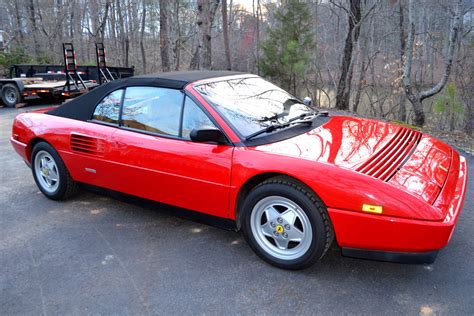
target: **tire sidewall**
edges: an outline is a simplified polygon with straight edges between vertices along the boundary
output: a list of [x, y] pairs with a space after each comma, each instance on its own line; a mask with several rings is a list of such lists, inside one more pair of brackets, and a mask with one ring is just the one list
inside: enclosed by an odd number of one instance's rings
[[[268, 183], [260, 186], [251, 191], [243, 204], [241, 215], [241, 220], [244, 236], [252, 249], [263, 259], [273, 265], [287, 269], [301, 269], [310, 266], [324, 254], [326, 243], [326, 231], [323, 219], [317, 207], [311, 200], [311, 199], [302, 192], [293, 187], [284, 184], [274, 183]], [[255, 205], [262, 199], [269, 196], [280, 196], [291, 200], [301, 207], [308, 217], [313, 233], [313, 239], [309, 248], [304, 255], [296, 259], [289, 260], [285, 260], [273, 257], [264, 251], [257, 242], [252, 232], [250, 220], [252, 211]]]
[[[17, 88], [11, 84], [8, 84], [4, 85], [1, 91], [1, 97], [4, 104], [8, 107], [14, 108], [13, 107], [20, 102], [20, 96], [19, 92]], [[4, 96], [5, 91], [10, 89], [13, 89], [16, 96], [16, 102], [13, 104], [8, 102]]]
[[[31, 167], [34, 179], [38, 187], [43, 194], [49, 198], [54, 200], [58, 200], [62, 198], [65, 194], [67, 189], [67, 171], [65, 166], [62, 160], [56, 150], [49, 144], [44, 142], [40, 142], [33, 147], [31, 158]], [[41, 151], [46, 151], [51, 155], [55, 162], [58, 169], [59, 183], [58, 188], [53, 192], [49, 192], [44, 190], [37, 177], [35, 170], [36, 167], [35, 160], [36, 155]]]

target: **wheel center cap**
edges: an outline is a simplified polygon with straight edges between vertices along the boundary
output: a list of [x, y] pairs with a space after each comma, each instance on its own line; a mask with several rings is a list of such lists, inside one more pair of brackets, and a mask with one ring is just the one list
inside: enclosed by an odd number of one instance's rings
[[284, 232], [284, 227], [281, 225], [277, 225], [275, 229], [276, 232], [280, 233]]
[[48, 176], [49, 176], [49, 170], [50, 169], [46, 168], [44, 170], [45, 175]]

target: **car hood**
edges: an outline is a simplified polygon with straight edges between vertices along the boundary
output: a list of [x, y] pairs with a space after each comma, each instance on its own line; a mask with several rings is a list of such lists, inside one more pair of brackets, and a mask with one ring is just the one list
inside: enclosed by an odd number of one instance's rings
[[333, 164], [345, 168], [352, 169], [356, 168], [364, 163], [380, 149], [384, 147], [399, 131], [400, 127], [386, 122], [352, 117], [337, 116], [333, 116], [328, 122], [317, 128], [295, 137], [278, 142], [255, 147], [256, 149], [264, 151], [327, 163]]
[[429, 136], [408, 128], [385, 122], [360, 118], [339, 116], [333, 116], [328, 122], [317, 128], [293, 138], [274, 143], [258, 146], [254, 149], [284, 155], [330, 164], [379, 179], [412, 194], [430, 204], [434, 203], [443, 187], [449, 171], [452, 157], [452, 151], [449, 146]]

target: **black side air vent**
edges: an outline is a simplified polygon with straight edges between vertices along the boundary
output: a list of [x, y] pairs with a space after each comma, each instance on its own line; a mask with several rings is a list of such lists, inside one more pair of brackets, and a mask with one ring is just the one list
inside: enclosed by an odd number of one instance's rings
[[101, 139], [89, 136], [78, 134], [73, 133], [71, 136], [71, 142], [70, 140], [71, 150], [73, 151], [85, 154], [98, 156], [102, 156], [104, 152], [104, 141]]

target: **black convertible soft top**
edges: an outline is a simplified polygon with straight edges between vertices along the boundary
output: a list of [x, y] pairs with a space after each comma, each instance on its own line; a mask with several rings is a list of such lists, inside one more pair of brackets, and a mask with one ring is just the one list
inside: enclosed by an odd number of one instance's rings
[[122, 88], [130, 86], [151, 86], [182, 90], [187, 84], [201, 80], [229, 76], [245, 74], [240, 72], [224, 71], [180, 71], [178, 72], [172, 72], [144, 75], [131, 77], [124, 79], [112, 81], [94, 89], [89, 92], [78, 97], [46, 113], [49, 114], [74, 119], [87, 121], [91, 118], [97, 104], [104, 97], [113, 91]]

